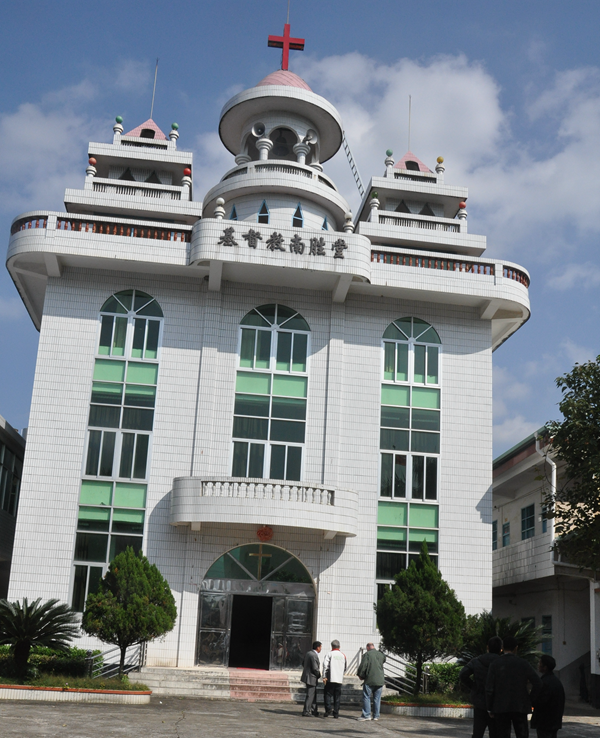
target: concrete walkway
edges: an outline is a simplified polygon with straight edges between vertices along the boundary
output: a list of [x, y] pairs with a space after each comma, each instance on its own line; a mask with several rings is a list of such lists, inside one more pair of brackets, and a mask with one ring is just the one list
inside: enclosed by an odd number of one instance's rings
[[[388, 737], [404, 735], [413, 738], [470, 738], [471, 720], [429, 719], [382, 715], [379, 722], [355, 722], [360, 713], [357, 709], [343, 708], [339, 719], [301, 718], [299, 705], [231, 702], [169, 697], [154, 697], [149, 705], [134, 706], [37, 703], [4, 701], [0, 703], [0, 735], [4, 738], [129, 738], [136, 735], [145, 738], [255, 738], [308, 738], [312, 736], [351, 738], [369, 735]], [[597, 738], [600, 733], [600, 712], [583, 706], [576, 716], [565, 718], [565, 726], [558, 738]]]

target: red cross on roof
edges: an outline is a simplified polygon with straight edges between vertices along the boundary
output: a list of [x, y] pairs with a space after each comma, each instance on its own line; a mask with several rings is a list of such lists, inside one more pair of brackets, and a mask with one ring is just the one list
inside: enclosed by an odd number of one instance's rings
[[290, 24], [286, 23], [284, 26], [284, 36], [268, 36], [268, 47], [283, 48], [281, 70], [288, 70], [289, 60], [289, 49], [304, 51], [305, 40], [300, 38], [294, 38], [290, 37]]

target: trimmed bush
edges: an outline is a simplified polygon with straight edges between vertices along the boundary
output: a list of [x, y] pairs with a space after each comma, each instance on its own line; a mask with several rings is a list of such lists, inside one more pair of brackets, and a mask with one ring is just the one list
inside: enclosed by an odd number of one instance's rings
[[[50, 675], [70, 677], [85, 677], [85, 662], [87, 651], [79, 648], [70, 648], [66, 651], [58, 651], [45, 647], [33, 647], [29, 659], [29, 665], [37, 672]], [[0, 676], [14, 676], [14, 665], [9, 645], [0, 646]], [[93, 651], [94, 656], [101, 651]]]
[[432, 663], [427, 665], [427, 669], [429, 674], [428, 687], [428, 691], [432, 693], [449, 694], [455, 692], [460, 692], [459, 675], [462, 666], [456, 663]]

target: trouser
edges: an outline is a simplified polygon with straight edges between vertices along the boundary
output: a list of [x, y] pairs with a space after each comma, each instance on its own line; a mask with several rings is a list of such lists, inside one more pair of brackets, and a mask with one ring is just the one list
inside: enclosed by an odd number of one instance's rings
[[486, 728], [489, 730], [489, 738], [496, 738], [496, 722], [494, 718], [491, 718], [487, 710], [480, 708], [474, 708], [474, 717], [472, 738], [483, 738]]
[[303, 712], [304, 715], [313, 714], [318, 714], [317, 693], [317, 685], [310, 685], [306, 684], [306, 695]]
[[541, 728], [536, 729], [537, 734], [537, 738], [557, 738], [558, 729], [554, 730], [545, 729]]
[[496, 734], [497, 738], [510, 738], [511, 730], [511, 722], [514, 729], [516, 738], [528, 738], [529, 732], [528, 722], [526, 713], [508, 712], [510, 713], [497, 713], [494, 715], [496, 722]]
[[324, 689], [324, 693], [325, 713], [329, 714], [333, 713], [334, 716], [338, 716], [340, 707], [342, 684], [328, 681]]
[[371, 718], [371, 698], [373, 698], [373, 718], [378, 719], [380, 715], [380, 705], [383, 686], [375, 687], [371, 687], [365, 682], [363, 686], [362, 718]]

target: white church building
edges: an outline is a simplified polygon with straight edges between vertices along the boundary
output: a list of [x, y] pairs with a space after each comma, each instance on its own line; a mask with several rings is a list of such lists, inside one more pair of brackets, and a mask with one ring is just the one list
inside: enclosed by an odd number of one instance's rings
[[11, 232], [6, 265], [40, 336], [8, 598], [59, 598], [81, 611], [114, 556], [128, 546], [143, 551], [169, 581], [179, 612], [174, 631], [148, 648], [148, 665], [190, 667], [199, 664], [279, 669], [297, 668], [311, 641], [338, 639], [349, 658], [377, 634], [373, 606], [379, 594], [420, 550], [422, 540], [469, 614], [492, 608], [492, 352], [529, 318], [528, 274], [521, 266], [485, 257], [486, 237], [467, 232], [466, 188], [445, 183], [441, 156], [433, 171], [410, 152], [396, 162], [388, 149], [382, 176], [373, 176], [355, 216], [323, 167], [346, 142], [339, 112], [288, 68], [286, 52], [282, 68], [231, 99], [220, 112], [219, 133], [233, 163], [209, 192], [194, 192], [192, 153], [178, 148], [178, 125], [165, 135], [152, 119], [127, 132], [118, 116], [111, 143], [90, 143], [84, 188], [65, 190], [65, 212], [32, 211], [16, 217]]

